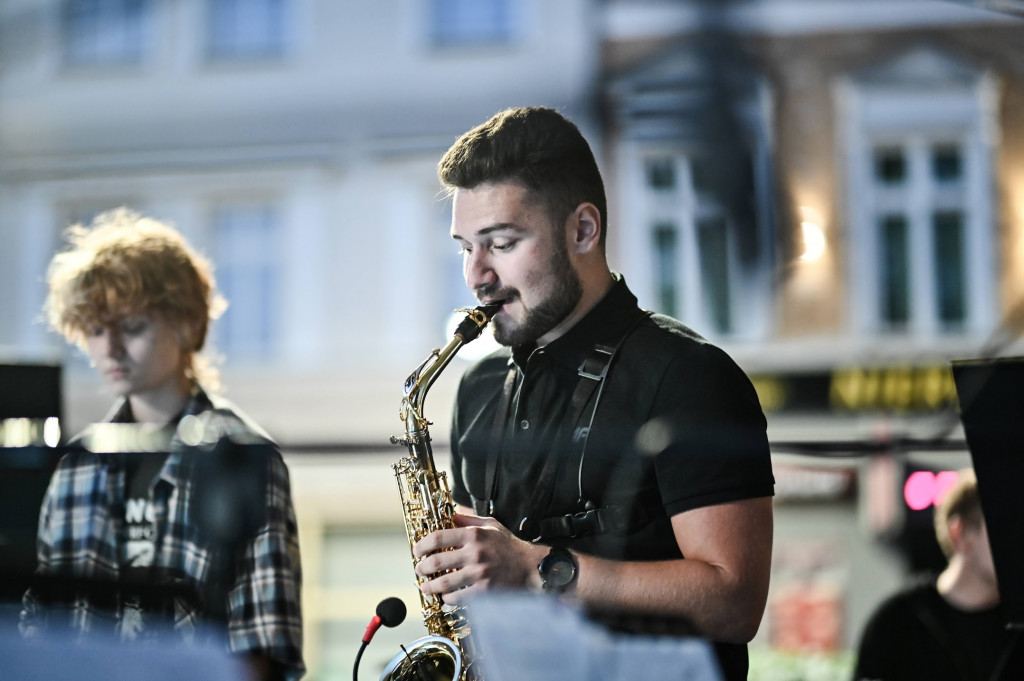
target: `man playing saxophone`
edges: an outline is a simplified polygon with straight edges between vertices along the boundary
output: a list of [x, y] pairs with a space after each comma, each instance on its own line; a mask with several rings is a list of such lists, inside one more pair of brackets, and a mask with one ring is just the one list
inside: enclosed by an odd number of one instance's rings
[[714, 643], [725, 679], [745, 679], [748, 665], [746, 645], [758, 629], [767, 598], [772, 539], [772, 474], [763, 416], [750, 381], [725, 353], [673, 318], [641, 311], [621, 275], [610, 270], [605, 253], [607, 215], [603, 183], [590, 147], [573, 123], [549, 108], [506, 109], [462, 136], [441, 159], [438, 174], [454, 200], [451, 234], [463, 251], [465, 282], [481, 302], [501, 304], [492, 321], [496, 340], [505, 347], [468, 370], [460, 383], [452, 427], [452, 495], [456, 504], [455, 527], [432, 532], [414, 544], [417, 568], [424, 594], [439, 594], [452, 606], [481, 590], [514, 588], [567, 594], [593, 609], [683, 618]]

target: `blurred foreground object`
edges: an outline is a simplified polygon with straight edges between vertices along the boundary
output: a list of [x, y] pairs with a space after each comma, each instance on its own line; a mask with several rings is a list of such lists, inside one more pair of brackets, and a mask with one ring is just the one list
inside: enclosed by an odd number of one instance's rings
[[473, 598], [468, 607], [483, 677], [490, 681], [511, 681], [525, 679], [533, 681], [629, 681], [636, 679], [670, 679], [680, 681], [719, 681], [721, 677], [711, 644], [701, 639], [616, 634], [591, 621], [580, 611], [556, 599], [523, 594], [490, 592]]
[[200, 678], [206, 681], [241, 681], [248, 678], [240, 662], [222, 650], [212, 648], [169, 644], [165, 641], [158, 646], [146, 645], [126, 647], [113, 641], [93, 641], [88, 644], [77, 643], [69, 636], [51, 634], [32, 640], [25, 640], [15, 634], [0, 635], [0, 656], [4, 678], [23, 681], [136, 681], [143, 679], [150, 681], [175, 681]]

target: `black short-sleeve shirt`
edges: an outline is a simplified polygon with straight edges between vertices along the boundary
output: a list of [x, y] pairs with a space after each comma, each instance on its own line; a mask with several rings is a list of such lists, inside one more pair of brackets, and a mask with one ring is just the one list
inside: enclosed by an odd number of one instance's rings
[[[467, 371], [460, 384], [452, 423], [452, 489], [455, 502], [471, 507], [475, 500], [492, 499], [493, 516], [514, 532], [524, 517], [549, 517], [579, 512], [584, 500], [596, 507], [628, 508], [631, 521], [626, 531], [550, 541], [588, 554], [620, 560], [656, 560], [682, 557], [669, 522], [672, 515], [701, 507], [772, 495], [774, 486], [764, 417], [750, 381], [724, 352], [673, 318], [653, 314], [633, 325], [640, 314], [636, 299], [617, 274], [615, 284], [603, 300], [565, 335], [542, 348], [501, 349]], [[584, 452], [573, 440], [573, 434], [587, 424], [575, 419], [572, 396], [580, 379], [577, 371], [596, 343], [613, 346], [625, 335], [603, 385], [590, 399], [600, 397]], [[550, 501], [545, 495], [544, 509], [530, 507], [544, 463], [551, 456], [559, 462]], [[487, 491], [488, 452], [498, 446], [493, 493]], [[511, 388], [510, 399], [502, 398], [507, 380]], [[504, 419], [495, 416], [508, 402]]]
[[1024, 647], [1019, 637], [1007, 627], [999, 605], [973, 611], [962, 610], [950, 604], [938, 593], [934, 582], [914, 585], [888, 598], [873, 613], [862, 633], [853, 677], [854, 681], [1005, 681], [1024, 678]]

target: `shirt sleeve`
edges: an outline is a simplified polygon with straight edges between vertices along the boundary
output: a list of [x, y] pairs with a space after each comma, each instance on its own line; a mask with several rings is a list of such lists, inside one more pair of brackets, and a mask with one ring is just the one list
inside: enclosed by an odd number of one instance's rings
[[232, 652], [251, 653], [265, 658], [287, 670], [287, 678], [293, 680], [301, 677], [305, 670], [302, 657], [301, 572], [297, 526], [291, 499], [288, 471], [279, 453], [275, 450], [268, 458], [267, 504], [268, 510], [267, 522], [248, 543], [240, 560], [236, 580], [228, 596], [229, 636]]
[[655, 455], [658, 484], [668, 516], [697, 508], [772, 495], [774, 484], [764, 416], [752, 384], [742, 371], [725, 352], [711, 344], [703, 343], [691, 346], [675, 358], [664, 373], [657, 389], [653, 417], [641, 430], [637, 446]]
[[[49, 573], [50, 559], [53, 548], [51, 525], [52, 512], [55, 505], [60, 476], [60, 466], [52, 476], [47, 488], [40, 510], [38, 525], [36, 546], [37, 560], [36, 574], [45, 574]], [[30, 587], [22, 597], [22, 608], [19, 618], [19, 630], [22, 636], [29, 638], [37, 636], [44, 626], [44, 609], [35, 590]]]

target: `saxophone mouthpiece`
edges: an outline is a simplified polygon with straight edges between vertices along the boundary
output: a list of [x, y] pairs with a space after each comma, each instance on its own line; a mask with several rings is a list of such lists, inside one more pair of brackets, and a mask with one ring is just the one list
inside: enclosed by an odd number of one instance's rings
[[468, 343], [477, 338], [490, 320], [501, 308], [504, 302], [502, 301], [479, 306], [474, 309], [459, 309], [468, 314], [459, 325], [454, 334], [462, 339], [463, 343]]

